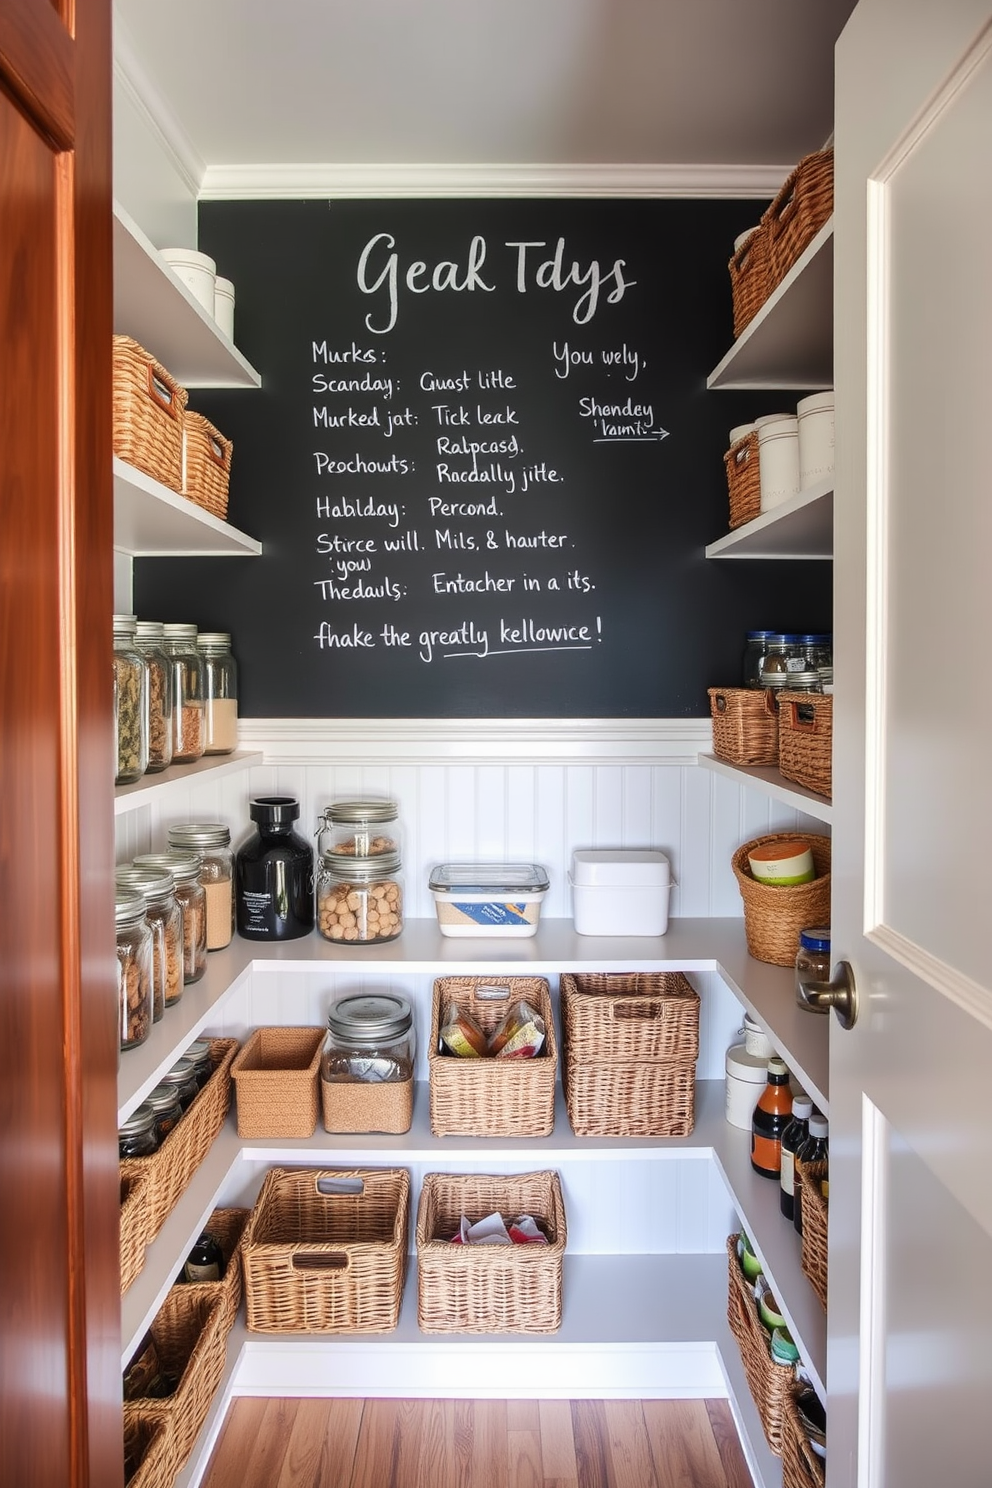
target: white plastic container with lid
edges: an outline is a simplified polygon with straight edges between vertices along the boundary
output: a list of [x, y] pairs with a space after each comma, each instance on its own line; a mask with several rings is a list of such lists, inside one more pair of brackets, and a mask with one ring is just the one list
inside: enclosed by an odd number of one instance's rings
[[800, 473], [798, 435], [798, 421], [796, 416], [762, 417], [755, 421], [758, 427], [759, 452], [760, 508], [762, 512], [770, 510], [800, 491]]
[[744, 1046], [747, 1052], [766, 1061], [774, 1055], [776, 1051], [771, 1039], [760, 1024], [745, 1014], [743, 1022]]
[[669, 860], [663, 852], [648, 850], [574, 850], [570, 883], [572, 888], [574, 927], [578, 934], [605, 936], [660, 936], [667, 932], [669, 901], [672, 882]]
[[546, 870], [538, 864], [516, 864], [444, 863], [435, 868], [430, 875], [429, 886], [434, 898], [439, 927], [443, 936], [459, 938], [476, 937], [520, 938], [536, 935], [541, 904], [550, 885]]
[[834, 393], [831, 389], [805, 397], [797, 405], [798, 441], [801, 487], [805, 489], [834, 476]]
[[750, 1132], [755, 1106], [767, 1082], [767, 1057], [749, 1053], [744, 1043], [729, 1047], [726, 1054], [726, 1099], [725, 1112], [728, 1123]]
[[213, 314], [218, 326], [233, 343], [234, 337], [235, 286], [230, 279], [217, 276], [214, 285], [214, 303]]
[[173, 272], [190, 291], [212, 318], [215, 312], [214, 308], [216, 267], [215, 261], [207, 255], [188, 248], [167, 248], [160, 250], [161, 255]]

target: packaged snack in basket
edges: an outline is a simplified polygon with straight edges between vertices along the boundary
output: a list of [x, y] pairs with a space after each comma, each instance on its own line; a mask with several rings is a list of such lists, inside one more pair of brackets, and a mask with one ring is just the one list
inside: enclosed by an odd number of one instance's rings
[[533, 1217], [525, 1214], [519, 1216], [507, 1225], [499, 1213], [494, 1213], [473, 1224], [463, 1215], [461, 1219], [459, 1229], [451, 1238], [451, 1244], [481, 1245], [548, 1244], [547, 1237], [542, 1233]]
[[448, 1052], [462, 1058], [479, 1058], [487, 1053], [487, 1042], [485, 1033], [470, 1013], [450, 1003], [445, 1008], [439, 1031], [440, 1042]]
[[538, 1054], [544, 1044], [546, 1033], [546, 1025], [541, 1015], [526, 1001], [519, 1001], [507, 1014], [489, 1039], [488, 1051], [490, 1055], [502, 1058], [528, 1058]]

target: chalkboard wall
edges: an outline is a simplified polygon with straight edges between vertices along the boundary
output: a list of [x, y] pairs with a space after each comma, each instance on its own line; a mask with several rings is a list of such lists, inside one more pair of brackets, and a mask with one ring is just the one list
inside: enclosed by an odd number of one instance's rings
[[796, 395], [707, 393], [704, 378], [733, 339], [727, 262], [734, 238], [761, 210], [753, 201], [474, 201], [212, 202], [200, 207], [200, 245], [236, 285], [236, 341], [263, 376], [261, 391], [192, 394], [189, 401], [235, 442], [229, 520], [264, 544], [261, 558], [136, 561], [134, 606], [140, 615], [231, 631], [241, 670], [241, 713], [258, 717], [696, 717], [708, 712], [706, 687], [738, 680], [744, 629], [765, 626], [830, 629], [830, 564], [708, 562], [702, 549], [728, 528], [723, 456], [730, 427], [763, 412], [794, 409]]

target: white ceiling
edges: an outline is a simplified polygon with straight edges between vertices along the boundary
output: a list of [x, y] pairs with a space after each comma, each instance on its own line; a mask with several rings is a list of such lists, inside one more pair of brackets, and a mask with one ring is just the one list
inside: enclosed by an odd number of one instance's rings
[[832, 129], [833, 47], [854, 0], [115, 0], [117, 62], [186, 136], [191, 157], [206, 169], [284, 164], [492, 166], [647, 164], [788, 166], [825, 142]]

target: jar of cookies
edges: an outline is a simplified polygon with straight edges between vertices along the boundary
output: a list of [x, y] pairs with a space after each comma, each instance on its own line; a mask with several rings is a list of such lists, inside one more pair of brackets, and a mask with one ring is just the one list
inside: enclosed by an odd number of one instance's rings
[[148, 1037], [153, 1022], [152, 935], [146, 920], [144, 896], [139, 893], [118, 888], [115, 900], [115, 911], [119, 1004], [119, 1034], [121, 1051], [143, 1044]]
[[403, 854], [396, 802], [386, 799], [357, 799], [333, 802], [325, 810], [318, 823], [318, 858], [328, 853], [348, 859], [378, 857], [387, 853]]
[[316, 888], [318, 928], [324, 938], [334, 943], [369, 944], [390, 941], [398, 937], [403, 929], [401, 863], [399, 852], [393, 851], [365, 857], [336, 854], [333, 848], [322, 855]]

